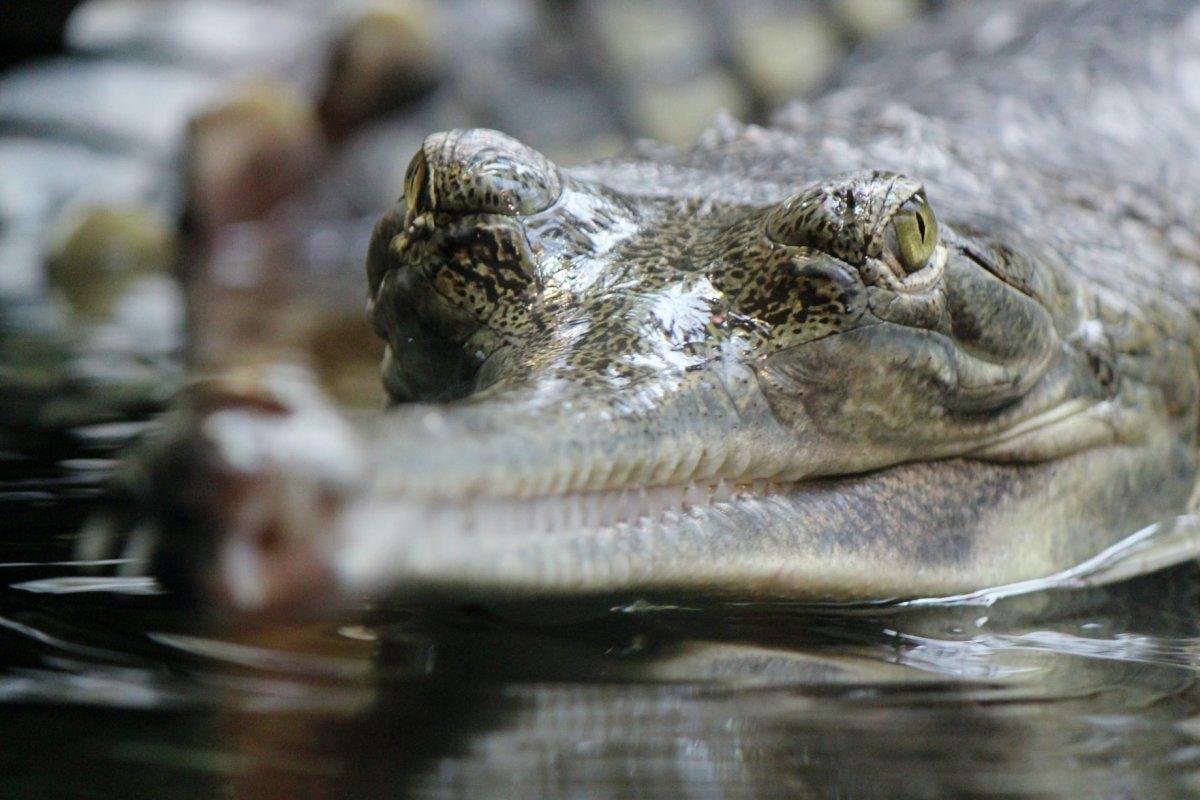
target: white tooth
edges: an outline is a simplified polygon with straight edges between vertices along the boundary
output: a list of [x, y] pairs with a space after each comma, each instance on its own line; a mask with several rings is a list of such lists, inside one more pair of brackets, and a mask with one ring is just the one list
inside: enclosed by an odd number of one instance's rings
[[724, 479], [720, 479], [712, 490], [712, 498], [714, 502], [723, 503], [728, 502], [732, 499], [733, 493], [731, 489]]
[[696, 482], [693, 482], [688, 485], [685, 491], [685, 502], [691, 506], [700, 508], [705, 506], [709, 503], [710, 495], [707, 488]]
[[755, 496], [761, 497], [766, 495], [768, 486], [767, 480], [757, 480], [752, 483], [752, 491]]

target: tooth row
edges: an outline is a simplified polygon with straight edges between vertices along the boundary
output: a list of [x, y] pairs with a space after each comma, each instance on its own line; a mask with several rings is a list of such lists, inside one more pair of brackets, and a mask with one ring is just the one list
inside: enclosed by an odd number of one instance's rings
[[732, 484], [722, 480], [714, 484], [696, 482], [683, 486], [665, 486], [555, 495], [526, 499], [477, 498], [459, 503], [420, 506], [414, 510], [418, 518], [415, 522], [428, 533], [487, 531], [491, 533], [515, 533], [573, 531], [602, 528], [674, 517], [738, 499], [767, 496], [776, 492], [780, 486], [766, 481]]

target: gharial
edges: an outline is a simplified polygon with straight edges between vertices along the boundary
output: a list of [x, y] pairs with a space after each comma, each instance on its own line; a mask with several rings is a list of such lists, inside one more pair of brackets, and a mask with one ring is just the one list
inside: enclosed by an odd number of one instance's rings
[[733, 597], [855, 600], [944, 594], [1046, 575], [1076, 565], [1141, 528], [1193, 509], [1200, 400], [1200, 10], [1191, 2], [1005, 2], [970, 5], [871, 53], [818, 100], [786, 106], [766, 128], [721, 119], [688, 150], [641, 144], [622, 157], [567, 169], [498, 131], [460, 130], [431, 135], [409, 165], [403, 197], [378, 225], [368, 253], [369, 315], [388, 345], [383, 374], [395, 407], [353, 424], [287, 371], [244, 372], [202, 385], [127, 471], [125, 485], [136, 501], [108, 521], [107, 534], [136, 530], [130, 550], [159, 574], [250, 609], [391, 592], [465, 600], [696, 592]]

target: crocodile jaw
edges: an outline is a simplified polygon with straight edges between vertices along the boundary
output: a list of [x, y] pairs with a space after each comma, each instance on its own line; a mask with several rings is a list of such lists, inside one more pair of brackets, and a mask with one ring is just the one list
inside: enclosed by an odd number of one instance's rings
[[[1164, 509], [1184, 506], [1188, 483], [1177, 479], [1192, 470], [1192, 455], [1166, 437], [1154, 442], [1156, 468], [1147, 468], [1146, 453], [1122, 448], [1084, 452], [1046, 463], [1017, 465], [951, 459], [909, 463], [860, 475], [784, 483], [710, 484], [572, 494], [514, 502], [483, 498], [455, 506], [367, 496], [347, 510], [329, 556], [338, 585], [347, 596], [433, 596], [441, 599], [499, 601], [587, 595], [622, 599], [657, 595], [844, 602], [945, 595], [1044, 577], [1082, 562], [1126, 536], [1164, 518]], [[1110, 491], [1118, 479], [1136, 484], [1128, 496]]]
[[[182, 574], [178, 584], [246, 611], [293, 611], [391, 594], [477, 600], [670, 593], [801, 600], [864, 600], [952, 593], [1036, 577], [1072, 566], [1187, 503], [1195, 472], [1193, 455], [1184, 442], [1163, 429], [1150, 430], [1135, 444], [1101, 445], [1032, 462], [983, 460], [969, 451], [977, 442], [948, 442], [946, 452], [896, 453], [822, 439], [820, 432], [779, 424], [745, 366], [695, 373], [692, 381], [633, 403], [590, 405], [550, 391], [497, 395], [455, 404], [400, 407], [364, 426], [349, 426], [316, 390], [273, 379], [211, 390], [170, 426], [158, 456], [145, 458], [149, 505], [139, 517], [159, 524], [158, 555], [134, 554], [158, 575], [166, 563]], [[1085, 409], [1043, 420], [1051, 426], [1091, 425]]]

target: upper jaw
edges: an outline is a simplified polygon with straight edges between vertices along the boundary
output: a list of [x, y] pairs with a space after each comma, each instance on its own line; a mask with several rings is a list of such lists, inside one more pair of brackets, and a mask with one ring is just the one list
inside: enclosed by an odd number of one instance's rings
[[751, 365], [736, 363], [670, 380], [623, 388], [577, 387], [564, 382], [497, 393], [485, 398], [448, 404], [399, 406], [377, 422], [388, 444], [371, 452], [371, 493], [422, 502], [447, 503], [482, 498], [510, 500], [661, 486], [684, 486], [699, 481], [736, 483], [775, 479], [791, 469], [802, 443], [776, 419], [760, 390]]

